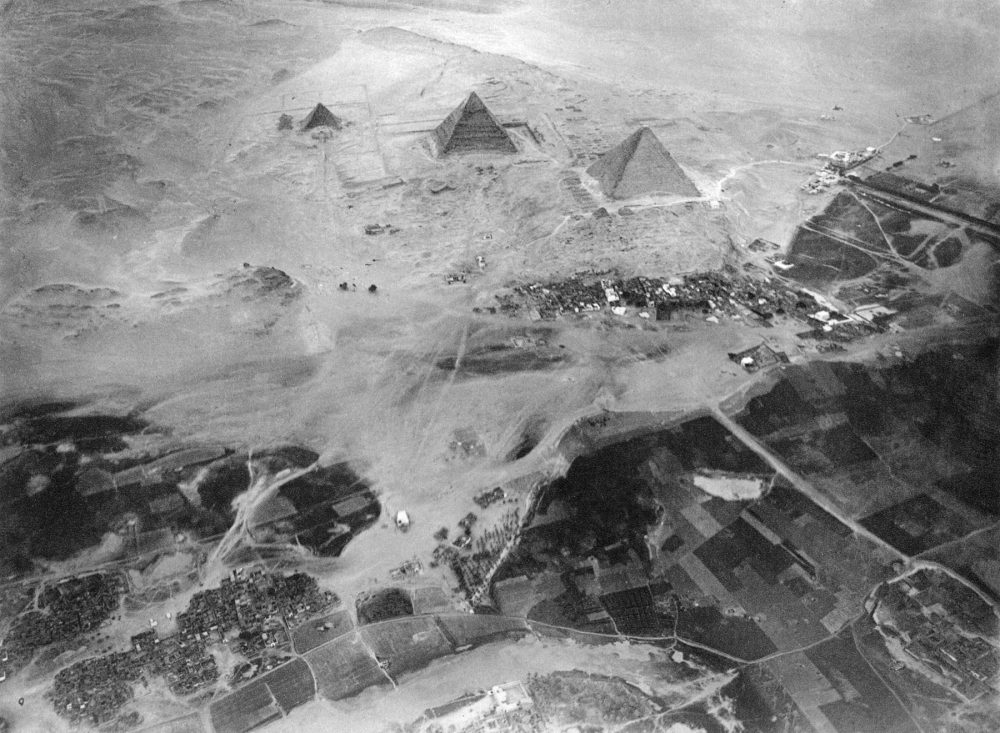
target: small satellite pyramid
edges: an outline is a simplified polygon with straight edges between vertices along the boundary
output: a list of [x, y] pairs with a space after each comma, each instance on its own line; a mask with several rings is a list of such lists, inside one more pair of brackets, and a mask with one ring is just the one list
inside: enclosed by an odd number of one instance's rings
[[319, 127], [329, 127], [338, 130], [342, 127], [342, 120], [336, 116], [326, 107], [322, 103], [318, 103], [315, 107], [303, 121], [301, 127], [302, 130], [307, 130]]
[[623, 199], [654, 193], [674, 194], [695, 196], [699, 195], [698, 190], [649, 127], [642, 127], [618, 145], [603, 155], [587, 169], [587, 173], [599, 182], [602, 192], [610, 198]]
[[497, 152], [516, 153], [517, 149], [506, 131], [489, 110], [476, 93], [472, 92], [465, 101], [453, 110], [435, 129], [433, 134], [437, 144], [439, 156], [455, 152]]

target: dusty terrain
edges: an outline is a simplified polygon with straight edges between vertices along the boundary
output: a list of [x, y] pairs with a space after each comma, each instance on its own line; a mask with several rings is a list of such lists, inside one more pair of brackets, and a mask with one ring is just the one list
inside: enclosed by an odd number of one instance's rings
[[[0, 9], [0, 159], [3, 208], [0, 241], [0, 395], [3, 401], [81, 399], [85, 410], [142, 414], [177, 441], [222, 444], [247, 452], [290, 443], [311, 447], [327, 462], [349, 461], [384, 503], [381, 522], [354, 539], [339, 558], [303, 563], [344, 598], [388, 580], [390, 569], [417, 555], [429, 567], [432, 532], [471, 511], [473, 495], [502, 483], [524, 503], [534, 480], [566, 470], [557, 443], [576, 418], [605, 410], [679, 413], [745, 394], [758, 381], [726, 356], [764, 341], [799, 361], [811, 358], [788, 324], [764, 331], [734, 320], [661, 322], [597, 315], [541, 323], [487, 312], [513, 283], [552, 279], [583, 271], [667, 277], [761, 260], [746, 249], [758, 237], [787, 247], [797, 225], [833, 198], [799, 191], [821, 152], [885, 144], [904, 126], [899, 116], [928, 113], [940, 119], [985, 97], [1000, 68], [997, 9], [989, 3], [944, 6], [927, 0], [900, 9], [867, 2], [729, 2], [434, 0], [424, 2], [19, 2]], [[590, 162], [643, 124], [651, 127], [702, 194], [609, 202], [584, 172]], [[519, 153], [435, 158], [427, 133], [474, 89], [511, 133]], [[396, 710], [371, 690], [361, 702], [332, 711], [312, 704], [282, 724], [300, 729], [313, 715], [355, 727], [359, 719], [403, 722], [437, 700], [409, 690]], [[60, 725], [34, 685], [0, 688], [0, 712], [28, 731]], [[928, 283], [982, 301], [993, 254], [979, 250], [960, 265], [927, 277]], [[323, 134], [277, 129], [282, 113], [300, 122], [319, 101], [347, 122], [343, 130]], [[979, 159], [952, 140], [953, 157], [979, 161], [971, 175], [981, 186], [999, 185], [995, 149]], [[423, 672], [414, 689], [463, 676], [478, 663], [472, 656]], [[277, 288], [252, 276], [256, 267], [274, 267], [292, 279]], [[537, 652], [519, 647], [503, 658], [504, 669], [522, 669]], [[857, 348], [867, 355], [896, 344], [897, 337], [879, 336]], [[414, 522], [410, 533], [397, 533], [390, 519], [404, 507]], [[421, 582], [454, 586], [445, 569], [429, 570]], [[935, 146], [913, 129], [893, 145]], [[144, 623], [144, 611], [115, 632], [121, 642]], [[482, 356], [513, 343], [513, 358], [496, 363]], [[518, 461], [511, 459], [528, 434], [537, 446]], [[208, 584], [226, 573], [218, 562], [203, 569]], [[591, 664], [567, 650], [567, 666]], [[384, 233], [364, 234], [370, 224], [391, 225]], [[158, 611], [181, 609], [183, 594]], [[612, 223], [593, 215], [603, 205]]]

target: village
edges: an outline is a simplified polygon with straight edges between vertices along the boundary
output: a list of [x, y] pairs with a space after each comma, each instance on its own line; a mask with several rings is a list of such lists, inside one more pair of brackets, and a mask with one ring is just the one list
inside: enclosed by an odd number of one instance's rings
[[[302, 573], [287, 575], [267, 573], [259, 568], [236, 569], [216, 588], [198, 592], [192, 598], [187, 610], [177, 615], [177, 633], [161, 637], [154, 627], [131, 638], [131, 649], [84, 660], [61, 670], [56, 676], [49, 698], [58, 713], [71, 721], [99, 725], [114, 719], [121, 707], [133, 698], [132, 682], [148, 686], [150, 678], [162, 677], [174, 695], [187, 695], [212, 685], [221, 677], [217, 663], [209, 648], [216, 644], [228, 644], [233, 652], [248, 659], [260, 658], [262, 653], [289, 648], [288, 631], [339, 602], [333, 592], [320, 590], [314, 578]], [[260, 674], [270, 666], [260, 661], [255, 670]]]
[[871, 308], [860, 308], [850, 313], [842, 313], [824, 296], [790, 284], [776, 277], [761, 278], [722, 272], [703, 272], [671, 278], [639, 277], [624, 278], [614, 273], [582, 273], [557, 281], [511, 285], [510, 292], [496, 295], [499, 312], [512, 317], [527, 316], [529, 320], [553, 320], [558, 317], [585, 317], [589, 314], [607, 314], [622, 318], [631, 316], [648, 321], [668, 321], [690, 315], [716, 325], [723, 316], [750, 325], [770, 327], [779, 319], [791, 319], [811, 327], [799, 337], [836, 342], [848, 341], [886, 329], [891, 313], [884, 309], [874, 313]]
[[79, 636], [96, 630], [108, 621], [119, 606], [121, 596], [127, 589], [127, 581], [122, 573], [93, 573], [77, 577], [69, 577], [44, 587], [36, 593], [36, 608], [29, 610], [15, 620], [0, 644], [0, 681], [26, 666], [38, 650], [49, 645], [73, 641]]
[[[885, 634], [898, 642], [904, 653], [942, 678], [950, 688], [967, 700], [974, 700], [994, 691], [1000, 666], [1000, 649], [996, 645], [997, 619], [978, 596], [945, 574], [921, 569], [881, 588], [876, 596], [877, 603], [871, 604], [874, 616]], [[895, 665], [901, 669], [906, 663], [900, 659]]]

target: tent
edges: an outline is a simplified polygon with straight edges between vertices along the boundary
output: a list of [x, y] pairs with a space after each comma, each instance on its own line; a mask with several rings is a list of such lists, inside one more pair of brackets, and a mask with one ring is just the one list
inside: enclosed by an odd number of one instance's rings
[[465, 101], [453, 110], [435, 129], [433, 134], [437, 144], [439, 154], [443, 155], [455, 152], [497, 152], [516, 153], [517, 149], [506, 131], [489, 110], [476, 93], [472, 92]]
[[599, 182], [602, 192], [610, 198], [622, 199], [657, 193], [699, 196], [698, 190], [649, 127], [642, 127], [601, 157], [587, 169], [587, 173]]
[[307, 130], [319, 127], [329, 127], [338, 130], [342, 128], [343, 121], [336, 116], [326, 107], [322, 103], [318, 103], [315, 107], [303, 121], [301, 127], [302, 130]]

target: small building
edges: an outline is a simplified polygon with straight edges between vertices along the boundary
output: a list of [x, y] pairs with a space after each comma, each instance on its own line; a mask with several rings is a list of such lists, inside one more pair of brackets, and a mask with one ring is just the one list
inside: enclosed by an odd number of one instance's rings
[[395, 518], [397, 529], [404, 532], [408, 530], [410, 526], [410, 519], [407, 512], [404, 510], [397, 511], [396, 518]]

